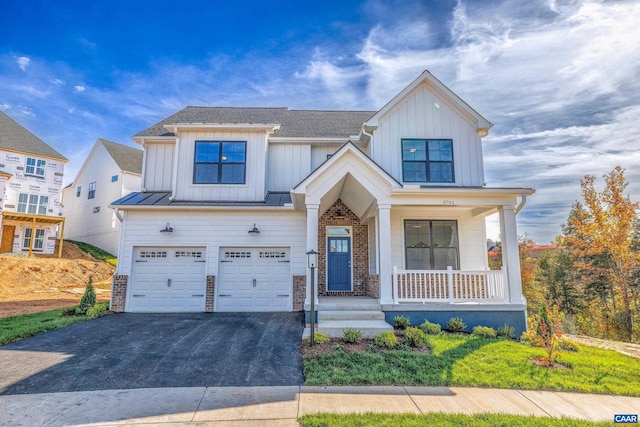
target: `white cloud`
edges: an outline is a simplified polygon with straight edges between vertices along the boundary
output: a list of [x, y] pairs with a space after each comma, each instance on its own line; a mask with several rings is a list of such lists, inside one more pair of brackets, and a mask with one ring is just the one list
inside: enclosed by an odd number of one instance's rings
[[21, 70], [24, 71], [26, 71], [26, 69], [29, 65], [31, 60], [30, 59], [29, 57], [22, 56], [16, 58], [16, 62]]
[[74, 85], [74, 90], [79, 93], [84, 92], [86, 89], [86, 87], [82, 85], [76, 85], [75, 87]]

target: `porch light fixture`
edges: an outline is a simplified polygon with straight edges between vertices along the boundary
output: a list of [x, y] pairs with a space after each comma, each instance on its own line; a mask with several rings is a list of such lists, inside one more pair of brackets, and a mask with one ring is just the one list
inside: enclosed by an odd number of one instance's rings
[[173, 227], [171, 227], [169, 222], [167, 222], [165, 228], [160, 230], [160, 232], [164, 234], [171, 233], [173, 232]]
[[315, 276], [315, 268], [317, 267], [318, 255], [316, 251], [312, 249], [306, 253], [308, 258], [308, 266], [311, 270], [310, 283], [310, 292], [311, 296], [310, 307], [310, 344], [312, 347], [315, 343], [315, 295], [314, 284]]
[[248, 234], [255, 236], [256, 236], [260, 234], [260, 230], [257, 227], [255, 223], [252, 229], [248, 231]]

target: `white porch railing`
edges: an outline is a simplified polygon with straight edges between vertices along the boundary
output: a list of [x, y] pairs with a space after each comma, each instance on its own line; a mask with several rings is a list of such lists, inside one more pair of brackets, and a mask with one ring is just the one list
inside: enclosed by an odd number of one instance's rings
[[506, 275], [506, 269], [500, 270], [478, 271], [466, 271], [454, 270], [450, 267], [446, 270], [400, 270], [394, 266], [393, 271], [393, 293], [394, 303], [410, 302], [415, 303], [427, 303], [431, 302], [456, 303], [472, 302], [477, 303], [507, 303], [508, 299]]

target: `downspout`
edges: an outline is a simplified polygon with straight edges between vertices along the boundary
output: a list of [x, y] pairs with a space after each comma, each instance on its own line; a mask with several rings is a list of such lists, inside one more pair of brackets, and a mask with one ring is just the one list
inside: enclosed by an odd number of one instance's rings
[[115, 210], [115, 214], [116, 216], [119, 220], [122, 223], [124, 219], [120, 212], [118, 207], [116, 207]]
[[373, 142], [373, 136], [372, 134], [367, 132], [364, 125], [363, 125], [362, 129], [362, 133], [365, 135], [369, 137], [370, 141], [369, 140], [371, 157], [373, 160], [374, 156], [373, 149], [374, 149]]
[[141, 191], [143, 192], [147, 192], [146, 187], [146, 178], [147, 156], [147, 151], [145, 141], [142, 137], [141, 144], [143, 148], [143, 161], [141, 173], [142, 174], [141, 187]]
[[514, 214], [517, 215], [520, 211], [526, 204], [526, 193], [523, 192], [521, 195], [521, 201], [515, 209]]
[[176, 195], [177, 183], [178, 165], [179, 153], [179, 149], [180, 137], [177, 130], [177, 127], [174, 126], [173, 132], [176, 137], [175, 150], [174, 159], [172, 167], [172, 182], [171, 195], [169, 196], [169, 200], [172, 201], [175, 199]]

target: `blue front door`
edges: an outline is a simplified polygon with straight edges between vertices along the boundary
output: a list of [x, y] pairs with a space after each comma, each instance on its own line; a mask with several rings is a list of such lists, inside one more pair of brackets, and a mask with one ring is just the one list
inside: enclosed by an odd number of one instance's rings
[[351, 291], [351, 237], [328, 237], [328, 252], [327, 256], [328, 264], [327, 270], [328, 284], [327, 290], [331, 291]]

